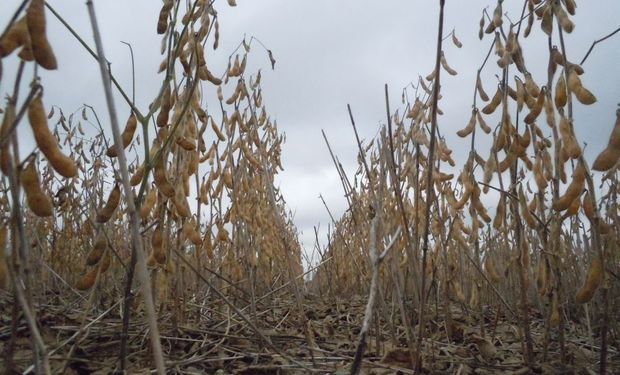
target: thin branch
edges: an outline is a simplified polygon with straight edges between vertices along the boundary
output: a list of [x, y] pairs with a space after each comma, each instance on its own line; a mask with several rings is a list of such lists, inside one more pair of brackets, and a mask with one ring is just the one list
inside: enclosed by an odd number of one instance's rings
[[112, 130], [118, 154], [118, 159], [127, 205], [128, 215], [131, 221], [131, 225], [133, 248], [137, 256], [138, 277], [142, 285], [142, 292], [147, 314], [154, 360], [159, 375], [165, 375], [165, 368], [156, 317], [156, 313], [153, 301], [151, 286], [143, 250], [142, 238], [140, 234], [140, 218], [135, 206], [133, 191], [131, 187], [127, 164], [118, 119], [111, 88], [111, 78], [106, 61], [99, 29], [92, 0], [87, 0], [87, 5], [99, 58], [99, 65], [109, 113]]
[[583, 65], [596, 45], [602, 42], [611, 37], [617, 33], [620, 32], [620, 27], [614, 30], [614, 31], [602, 38], [594, 41], [580, 63], [580, 65]]

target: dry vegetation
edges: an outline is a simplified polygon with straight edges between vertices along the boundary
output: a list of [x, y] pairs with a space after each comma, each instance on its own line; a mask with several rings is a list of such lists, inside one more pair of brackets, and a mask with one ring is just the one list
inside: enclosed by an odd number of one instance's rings
[[[107, 69], [92, 3], [88, 3], [97, 49], [89, 51], [100, 64], [106, 95], [117, 89], [126, 101], [119, 111], [108, 101], [114, 139], [107, 139], [96, 113], [88, 106], [66, 118], [62, 110], [49, 104], [40, 79], [23, 82], [24, 68], [57, 69], [56, 57], [46, 35], [45, 17], [60, 16], [42, 0], [29, 0], [18, 9], [0, 36], [0, 57], [19, 55], [16, 71], [0, 70], [0, 80], [15, 76], [15, 85], [3, 106], [0, 139], [1, 194], [0, 257], [0, 371], [8, 373], [100, 373], [119, 372], [276, 374], [281, 373], [617, 373], [620, 369], [619, 338], [620, 223], [618, 219], [618, 170], [620, 155], [620, 109], [615, 124], [604, 124], [610, 142], [593, 163], [585, 159], [574, 131], [573, 109], [597, 101], [588, 88], [587, 65], [567, 59], [563, 35], [573, 31], [574, 0], [524, 0], [522, 13], [512, 25], [504, 15], [500, 0], [492, 12], [483, 9], [479, 37], [489, 43], [489, 54], [478, 69], [471, 114], [457, 134], [471, 144], [468, 160], [457, 166], [437, 124], [442, 76], [458, 74], [448, 65], [443, 50], [462, 47], [454, 32], [445, 36], [441, 0], [435, 70], [402, 93], [403, 108], [392, 112], [385, 87], [387, 120], [378, 137], [365, 145], [358, 138], [353, 113], [349, 110], [359, 153], [357, 174], [349, 177], [334, 158], [350, 206], [345, 215], [334, 220], [328, 246], [305, 284], [301, 247], [282, 195], [274, 185], [284, 139], [262, 101], [260, 72], [246, 72], [247, 61], [254, 53], [266, 53], [274, 65], [272, 53], [254, 39], [241, 41], [225, 72], [209, 71], [208, 56], [218, 51], [219, 20], [213, 2], [164, 0], [156, 27], [162, 39], [161, 87], [148, 108], [139, 109]], [[531, 33], [545, 33], [549, 40], [547, 80], [535, 83], [530, 72], [542, 68], [529, 65], [519, 42]], [[38, 149], [30, 155], [20, 155], [16, 127], [28, 122]], [[492, 148], [483, 156], [475, 149], [475, 138], [492, 137]], [[481, 71], [495, 71], [500, 82], [483, 82]], [[493, 213], [488, 208], [488, 192], [500, 198]], [[205, 112], [206, 96], [218, 98], [218, 105]], [[86, 138], [85, 125], [99, 129], [96, 137]], [[442, 172], [447, 166], [460, 168], [458, 176]], [[118, 117], [127, 122], [120, 130]]]

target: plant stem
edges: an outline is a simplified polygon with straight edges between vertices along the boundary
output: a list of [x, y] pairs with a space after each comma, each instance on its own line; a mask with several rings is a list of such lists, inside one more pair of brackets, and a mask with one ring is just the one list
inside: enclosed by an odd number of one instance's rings
[[118, 122], [117, 114], [112, 94], [110, 76], [105, 57], [101, 36], [99, 30], [92, 0], [87, 0], [87, 5], [92, 26], [97, 51], [100, 70], [101, 74], [113, 133], [116, 147], [118, 151], [118, 158], [120, 169], [127, 205], [128, 215], [131, 221], [132, 240], [132, 244], [137, 256], [137, 265], [138, 277], [142, 285], [142, 291], [147, 314], [154, 359], [158, 375], [165, 375], [165, 369], [158, 328], [156, 318], [156, 314], [152, 296], [150, 280], [146, 264], [143, 248], [142, 238], [140, 232], [140, 218], [135, 206], [133, 191], [131, 187], [126, 158]]
[[431, 206], [433, 202], [434, 187], [432, 183], [432, 171], [434, 167], [435, 149], [437, 141], [436, 137], [437, 127], [437, 112], [441, 71], [440, 62], [442, 50], [444, 11], [445, 0], [439, 0], [439, 17], [435, 69], [435, 78], [433, 90], [431, 113], [431, 130], [429, 151], [427, 163], [427, 175], [425, 219], [425, 224], [423, 238], [422, 257], [420, 297], [418, 325], [419, 329], [417, 338], [414, 369], [416, 374], [421, 372], [421, 353], [425, 324], [424, 319], [426, 300], [426, 264], [429, 242], [431, 215]]

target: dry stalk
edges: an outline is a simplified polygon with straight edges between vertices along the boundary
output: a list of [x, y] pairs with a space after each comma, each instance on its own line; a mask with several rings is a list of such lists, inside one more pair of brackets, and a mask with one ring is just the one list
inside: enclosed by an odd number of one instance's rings
[[379, 219], [378, 214], [373, 212], [370, 224], [369, 235], [369, 252], [370, 262], [372, 266], [372, 275], [368, 299], [365, 310], [364, 317], [354, 358], [351, 366], [350, 375], [357, 375], [359, 372], [363, 356], [367, 344], [366, 340], [373, 317], [374, 308], [379, 286], [379, 269], [385, 257], [400, 235], [401, 227], [399, 227], [381, 254], [378, 254], [376, 240], [377, 242], [377, 235], [376, 230]]
[[143, 250], [142, 238], [140, 234], [140, 219], [134, 203], [133, 192], [129, 180], [129, 176], [125, 154], [122, 144], [123, 144], [119, 127], [117, 115], [110, 85], [111, 81], [98, 26], [93, 3], [89, 0], [87, 4], [95, 41], [97, 47], [99, 66], [102, 78], [114, 138], [117, 149], [120, 169], [126, 201], [128, 206], [128, 215], [131, 221], [132, 243], [132, 248], [136, 253], [138, 272], [138, 277], [142, 286], [142, 294], [145, 302], [153, 352], [154, 359], [158, 374], [163, 375], [165, 372], [165, 368], [159, 335], [159, 330], [157, 325], [155, 308], [153, 302], [150, 282], [146, 266], [146, 262]]
[[434, 186], [432, 182], [432, 172], [434, 167], [436, 139], [437, 135], [437, 113], [440, 84], [442, 47], [444, 12], [445, 0], [439, 0], [439, 13], [437, 42], [434, 85], [432, 94], [431, 115], [431, 125], [430, 144], [428, 153], [427, 164], [426, 198], [425, 219], [425, 226], [422, 238], [422, 265], [420, 289], [420, 298], [418, 320], [419, 329], [417, 338], [415, 354], [416, 358], [414, 365], [414, 372], [418, 373], [422, 370], [421, 353], [424, 334], [425, 320], [426, 290], [426, 268], [431, 219], [431, 206], [433, 202]]

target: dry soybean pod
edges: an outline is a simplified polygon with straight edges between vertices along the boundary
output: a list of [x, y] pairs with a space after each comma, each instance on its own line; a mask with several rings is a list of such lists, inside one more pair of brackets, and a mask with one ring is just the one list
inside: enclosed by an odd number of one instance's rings
[[603, 280], [603, 271], [601, 263], [599, 257], [594, 257], [588, 271], [586, 279], [583, 286], [581, 288], [577, 293], [575, 299], [577, 303], [582, 304], [588, 302], [593, 298], [594, 294], [602, 282]]
[[86, 264], [91, 266], [97, 264], [101, 258], [104, 252], [107, 247], [107, 239], [102, 229], [98, 234], [93, 245], [92, 249], [89, 253], [86, 260]]
[[563, 141], [564, 149], [571, 158], [575, 159], [580, 157], [582, 153], [581, 149], [575, 138], [572, 133], [570, 123], [565, 115], [561, 115], [560, 124], [559, 130]]
[[40, 95], [31, 101], [28, 108], [28, 117], [34, 136], [36, 144], [55, 170], [63, 176], [68, 178], [76, 176], [78, 171], [75, 162], [69, 157], [63, 154], [60, 150], [57, 142], [55, 138], [48, 128], [47, 118]]
[[57, 63], [56, 58], [46, 36], [46, 25], [44, 4], [45, 0], [31, 0], [30, 4], [27, 10], [26, 15], [28, 30], [30, 35], [32, 51], [36, 62], [42, 67], [49, 70], [53, 70], [57, 69]]
[[616, 112], [616, 121], [608, 142], [606, 149], [600, 154], [596, 158], [593, 165], [593, 169], [599, 171], [606, 171], [614, 167], [617, 163], [620, 158], [620, 108]]
[[[127, 148], [127, 147], [131, 142], [133, 138], [137, 125], [137, 121], [136, 117], [133, 112], [128, 119], [126, 123], [125, 129], [123, 131], [121, 136], [123, 144], [123, 148]], [[106, 155], [109, 157], [115, 157], [119, 154], [116, 148], [116, 145], [113, 145], [108, 148]]]
[[22, 17], [22, 18], [15, 22], [0, 41], [0, 58], [7, 56], [13, 52], [13, 51], [21, 46], [28, 44], [30, 38], [28, 32], [28, 28], [26, 20], [26, 17]]
[[120, 201], [121, 192], [120, 191], [120, 187], [117, 182], [109, 195], [106, 203], [102, 209], [97, 213], [96, 218], [96, 223], [104, 223], [110, 220], [114, 212], [118, 206]]
[[175, 194], [175, 190], [173, 186], [169, 181], [166, 176], [166, 172], [164, 166], [163, 157], [161, 157], [154, 169], [153, 176], [154, 174], [154, 180], [155, 184], [162, 194], [169, 198], [173, 198]]
[[90, 289], [94, 284], [97, 276], [98, 270], [99, 267], [94, 267], [80, 278], [76, 284], [76, 289], [84, 291]]
[[564, 74], [561, 74], [556, 84], [555, 91], [555, 104], [557, 108], [561, 108], [565, 106], [567, 102], [567, 91], [566, 82], [564, 76]]
[[572, 202], [580, 196], [584, 188], [586, 171], [585, 167], [579, 162], [573, 174], [573, 178], [571, 182], [567, 188], [564, 194], [557, 200], [553, 203], [553, 208], [559, 211], [566, 210], [570, 206]]
[[153, 188], [151, 188], [146, 196], [146, 197], [142, 203], [140, 209], [140, 215], [143, 220], [149, 219], [148, 218], [152, 209], [156, 202], [157, 198], [157, 189]]
[[20, 171], [20, 180], [25, 192], [27, 204], [31, 211], [36, 215], [40, 217], [45, 217], [53, 215], [53, 208], [52, 201], [42, 189], [40, 183], [35, 165], [35, 159], [34, 158]]
[[444, 54], [442, 52], [440, 61], [442, 66], [446, 72], [447, 72], [451, 75], [457, 75], [457, 72], [452, 68], [448, 64]]
[[570, 69], [568, 77], [568, 86], [575, 95], [579, 102], [583, 104], [588, 105], [592, 104], [596, 102], [596, 97], [587, 89], [583, 86], [576, 70], [574, 69]]
[[489, 114], [493, 113], [502, 100], [502, 90], [498, 87], [496, 91], [496, 92], [491, 100], [491, 102], [486, 105], [481, 111], [485, 114]]
[[[3, 119], [2, 124], [0, 128], [0, 139], [4, 139], [9, 136], [9, 130], [13, 123], [15, 119], [15, 105], [13, 101], [9, 101], [6, 108]], [[7, 141], [0, 149], [0, 170], [7, 176], [9, 172], [9, 166], [11, 162], [11, 157], [9, 149], [9, 144]]]
[[484, 263], [484, 267], [488, 277], [493, 283], [498, 283], [501, 279], [496, 267], [492, 259], [488, 254], [487, 256]]
[[462, 130], [457, 131], [457, 135], [462, 138], [466, 137], [473, 132], [476, 122], [476, 116], [477, 110], [473, 109], [472, 112], [471, 116], [465, 128], [461, 129]]

